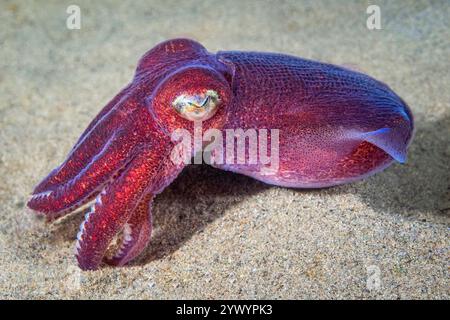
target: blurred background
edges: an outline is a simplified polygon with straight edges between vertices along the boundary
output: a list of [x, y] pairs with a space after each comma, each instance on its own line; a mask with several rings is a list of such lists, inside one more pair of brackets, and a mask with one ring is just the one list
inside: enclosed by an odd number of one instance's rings
[[[0, 261], [0, 298], [390, 298], [449, 298], [450, 146], [450, 3], [446, 0], [424, 1], [268, 1], [260, 0], [220, 1], [7, 1], [0, 1]], [[406, 165], [395, 165], [371, 178], [357, 183], [324, 190], [296, 190], [266, 186], [249, 178], [201, 166], [191, 166], [155, 200], [154, 219], [155, 230], [150, 246], [141, 259], [122, 269], [105, 268], [96, 272], [82, 273], [76, 266], [73, 249], [82, 214], [78, 212], [49, 225], [29, 212], [25, 204], [34, 184], [61, 162], [87, 124], [111, 98], [131, 80], [138, 58], [157, 43], [175, 37], [187, 37], [200, 41], [211, 53], [220, 50], [243, 50], [280, 52], [337, 64], [350, 64], [386, 83], [409, 104], [414, 114], [417, 128]], [[368, 28], [374, 12], [366, 9], [372, 4], [379, 8], [379, 29]], [[79, 30], [71, 17], [73, 5], [79, 9]]]

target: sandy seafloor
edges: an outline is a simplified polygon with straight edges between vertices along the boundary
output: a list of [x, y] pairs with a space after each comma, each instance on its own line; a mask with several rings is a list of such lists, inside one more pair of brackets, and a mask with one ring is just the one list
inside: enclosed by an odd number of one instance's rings
[[[365, 26], [367, 1], [164, 1], [147, 2], [128, 1], [76, 1], [82, 12], [81, 30], [69, 30], [65, 27], [66, 7], [75, 1], [0, 1], [0, 22], [0, 297], [8, 299], [103, 298], [136, 298], [155, 299], [178, 298], [394, 298], [450, 298], [449, 270], [450, 102], [450, 6], [448, 1], [370, 1], [381, 7], [382, 30], [369, 31]], [[210, 50], [250, 50], [282, 52], [338, 64], [350, 63], [390, 85], [411, 107], [415, 116], [417, 130], [406, 165], [397, 164], [362, 182], [321, 190], [297, 190], [269, 186], [246, 177], [198, 165], [188, 168], [172, 185], [156, 198], [154, 209], [154, 232], [151, 245], [139, 260], [124, 268], [106, 267], [94, 272], [79, 272], [73, 254], [75, 238], [84, 213], [74, 214], [48, 225], [24, 206], [35, 184], [62, 161], [85, 127], [98, 112], [132, 77], [137, 60], [144, 52], [162, 40], [182, 36], [197, 39]]]

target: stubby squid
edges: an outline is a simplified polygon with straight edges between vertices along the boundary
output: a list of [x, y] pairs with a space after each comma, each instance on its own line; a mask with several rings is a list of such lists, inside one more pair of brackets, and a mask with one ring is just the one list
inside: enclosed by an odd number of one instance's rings
[[[394, 161], [404, 162], [413, 131], [413, 118], [410, 110], [403, 100], [384, 84], [362, 73], [342, 67], [281, 54], [229, 51], [210, 53], [199, 43], [186, 39], [174, 39], [159, 44], [144, 55], [139, 62], [133, 80], [103, 108], [81, 136], [63, 163], [49, 174], [34, 190], [28, 203], [29, 207], [44, 214], [50, 219], [55, 219], [96, 198], [80, 228], [76, 244], [76, 257], [81, 268], [85, 270], [97, 269], [102, 262], [122, 266], [140, 254], [149, 242], [152, 228], [151, 204], [155, 196], [171, 183], [186, 165], [170, 161], [170, 155], [175, 145], [170, 133], [179, 128], [193, 131], [195, 121], [202, 121], [202, 130], [215, 129], [279, 129], [279, 165], [276, 171], [264, 171], [261, 164], [215, 164], [216, 167], [250, 176], [269, 184], [298, 188], [313, 188], [331, 186], [364, 178], [385, 168]], [[113, 238], [122, 235], [118, 251], [111, 257], [104, 256]]]

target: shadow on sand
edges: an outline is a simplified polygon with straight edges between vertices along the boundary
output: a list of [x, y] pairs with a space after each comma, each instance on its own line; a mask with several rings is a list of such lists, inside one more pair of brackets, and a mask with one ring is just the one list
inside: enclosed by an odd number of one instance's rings
[[[436, 121], [416, 123], [416, 134], [409, 152], [409, 159], [406, 165], [397, 164], [378, 174], [362, 182], [325, 189], [309, 190], [300, 189], [295, 192], [334, 195], [352, 193], [358, 195], [362, 201], [378, 212], [398, 214], [423, 221], [442, 223], [448, 224], [450, 211], [449, 195], [450, 175], [450, 115]], [[204, 165], [194, 165], [186, 168], [178, 178], [161, 194], [155, 199], [153, 209], [153, 219], [154, 231], [150, 245], [139, 259], [130, 264], [141, 265], [169, 255], [178, 249], [195, 234], [202, 231], [208, 224], [224, 214], [230, 206], [234, 205], [257, 193], [272, 187], [248, 177], [223, 171]], [[53, 238], [63, 237], [65, 241], [73, 241], [82, 220], [82, 215], [74, 214], [54, 224]]]

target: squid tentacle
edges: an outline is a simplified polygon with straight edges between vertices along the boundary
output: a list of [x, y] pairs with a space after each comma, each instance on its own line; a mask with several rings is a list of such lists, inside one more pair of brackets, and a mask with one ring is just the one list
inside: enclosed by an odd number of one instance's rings
[[130, 144], [130, 139], [125, 133], [115, 133], [104, 146], [100, 153], [96, 155], [84, 169], [74, 178], [68, 182], [59, 186], [55, 189], [33, 195], [29, 201], [28, 206], [33, 209], [41, 212], [52, 213], [69, 212], [89, 198], [98, 194], [101, 190], [117, 172], [124, 168], [130, 160], [130, 155], [133, 154], [132, 150], [138, 147], [138, 140]]
[[[121, 231], [130, 220], [135, 212], [141, 212], [142, 208], [136, 209], [141, 202], [146, 200], [144, 196], [150, 193], [156, 193], [155, 186], [159, 187], [162, 179], [167, 184], [171, 182], [166, 179], [168, 174], [174, 178], [181, 171], [180, 167], [175, 165], [167, 158], [171, 149], [167, 145], [165, 150], [160, 150], [154, 142], [149, 150], [143, 150], [130, 164], [125, 171], [99, 194], [96, 201], [91, 208], [80, 228], [77, 238], [76, 250], [76, 256], [80, 267], [85, 270], [96, 269], [101, 262], [109, 245], [117, 233]], [[138, 246], [128, 248], [128, 254], [111, 262], [126, 263], [134, 255], [139, 253], [143, 248], [144, 241], [135, 244]], [[150, 236], [144, 232], [143, 238]]]
[[154, 195], [150, 193], [144, 196], [134, 211], [132, 216], [124, 226], [123, 233], [123, 239], [116, 253], [110, 258], [105, 259], [105, 262], [111, 265], [122, 266], [137, 257], [147, 246], [150, 240], [152, 229], [152, 219], [151, 206], [154, 196]]
[[131, 111], [123, 112], [119, 112], [120, 110], [112, 109], [115, 107], [108, 105], [104, 108], [110, 108], [109, 112], [103, 115], [98, 121], [91, 123], [77, 143], [68, 155], [66, 160], [59, 167], [55, 169], [40, 183], [34, 188], [33, 195], [51, 191], [68, 182], [76, 176], [86, 165], [90, 163], [95, 156], [107, 142], [118, 128], [123, 127], [123, 123], [129, 113], [133, 112], [137, 109], [134, 103], [114, 106], [119, 109], [127, 107], [135, 107]]

